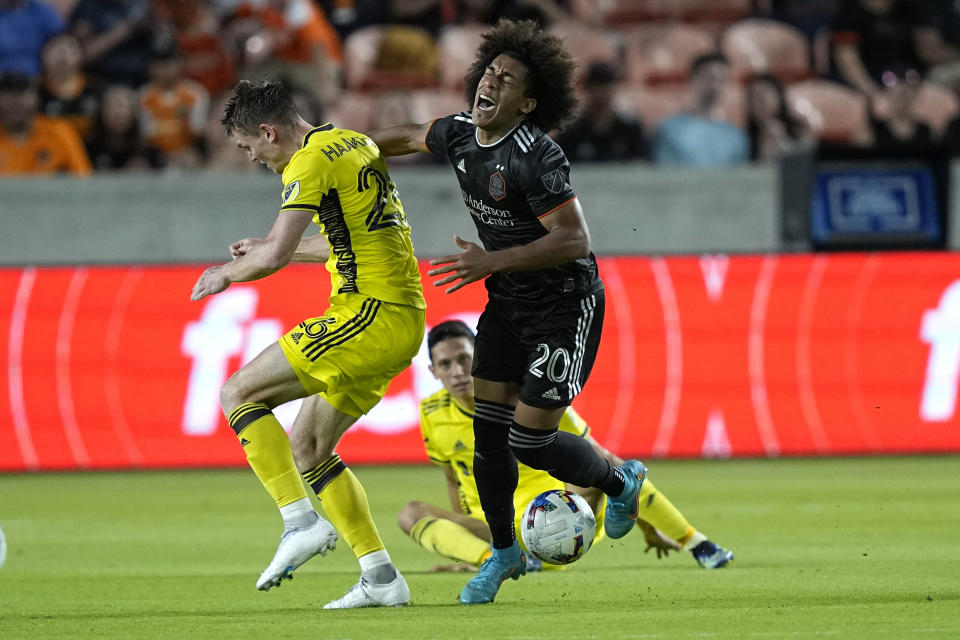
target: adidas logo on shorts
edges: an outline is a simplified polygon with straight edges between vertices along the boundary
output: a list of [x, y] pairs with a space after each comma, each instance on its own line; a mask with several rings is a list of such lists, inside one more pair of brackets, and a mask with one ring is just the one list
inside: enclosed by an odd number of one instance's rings
[[296, 332], [292, 334], [291, 333], [291, 338], [294, 342], [294, 343], [298, 345], [300, 340], [303, 336], [304, 334], [301, 332]]
[[541, 397], [546, 399], [557, 400], [561, 399], [557, 389], [558, 388], [554, 387], [543, 393]]

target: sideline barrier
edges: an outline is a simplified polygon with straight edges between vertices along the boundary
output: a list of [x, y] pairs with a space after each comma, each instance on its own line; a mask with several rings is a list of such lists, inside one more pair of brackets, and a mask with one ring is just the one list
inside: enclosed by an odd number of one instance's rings
[[[957, 393], [960, 380], [960, 253], [884, 253], [601, 259], [601, 271], [607, 286], [607, 310], [601, 351], [590, 380], [576, 404], [600, 441], [619, 454], [652, 457], [704, 457], [857, 454], [960, 451]], [[196, 304], [188, 296], [201, 267], [89, 267], [0, 269], [0, 426], [0, 470], [220, 466], [244, 465], [243, 453], [218, 408], [218, 388], [230, 373], [288, 328], [325, 308], [329, 282], [325, 270], [297, 264], [257, 283], [240, 284]], [[425, 461], [417, 423], [417, 399], [435, 390], [424, 346], [411, 368], [395, 381], [383, 402], [347, 434], [337, 451], [350, 464]], [[428, 326], [455, 315], [473, 324], [482, 309], [486, 293], [476, 284], [449, 296], [432, 286], [421, 263], [428, 300]], [[277, 409], [281, 421], [289, 425], [297, 409], [295, 402]]]

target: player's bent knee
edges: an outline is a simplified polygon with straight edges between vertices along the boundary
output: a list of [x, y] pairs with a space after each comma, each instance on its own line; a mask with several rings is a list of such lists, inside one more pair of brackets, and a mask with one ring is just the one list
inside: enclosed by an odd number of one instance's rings
[[241, 403], [242, 399], [239, 398], [237, 385], [234, 381], [234, 376], [231, 376], [223, 385], [220, 390], [220, 402], [224, 412], [228, 412]]
[[230, 376], [220, 389], [220, 401], [223, 409], [226, 413], [245, 402], [258, 402], [262, 399], [253, 396], [252, 390], [246, 387], [237, 372]]

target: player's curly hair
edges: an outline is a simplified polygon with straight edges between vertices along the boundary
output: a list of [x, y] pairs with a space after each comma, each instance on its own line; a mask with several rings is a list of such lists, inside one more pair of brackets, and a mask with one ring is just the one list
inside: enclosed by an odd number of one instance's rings
[[253, 81], [243, 80], [238, 83], [224, 108], [224, 115], [221, 122], [229, 136], [236, 132], [246, 135], [256, 135], [260, 124], [267, 123], [284, 126], [291, 126], [295, 124], [299, 115], [293, 97], [282, 82], [274, 81]]
[[464, 82], [465, 99], [472, 106], [478, 85], [487, 68], [498, 55], [505, 53], [522, 63], [529, 71], [527, 96], [537, 100], [537, 105], [528, 118], [544, 132], [562, 128], [575, 115], [577, 104], [574, 87], [574, 73], [576, 64], [560, 39], [554, 36], [546, 34], [536, 22], [528, 20], [516, 21], [501, 19], [492, 29], [483, 34], [483, 41], [477, 51], [476, 59], [466, 74]]

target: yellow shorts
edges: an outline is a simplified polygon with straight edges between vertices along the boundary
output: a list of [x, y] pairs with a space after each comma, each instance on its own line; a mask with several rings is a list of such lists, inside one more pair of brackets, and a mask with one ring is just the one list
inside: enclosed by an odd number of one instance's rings
[[385, 394], [391, 380], [409, 366], [419, 349], [424, 336], [425, 310], [403, 305], [385, 302], [356, 293], [344, 293], [332, 297], [330, 306], [323, 316], [306, 319], [279, 339], [279, 343], [305, 390], [322, 396], [338, 411], [356, 417], [369, 412]]

